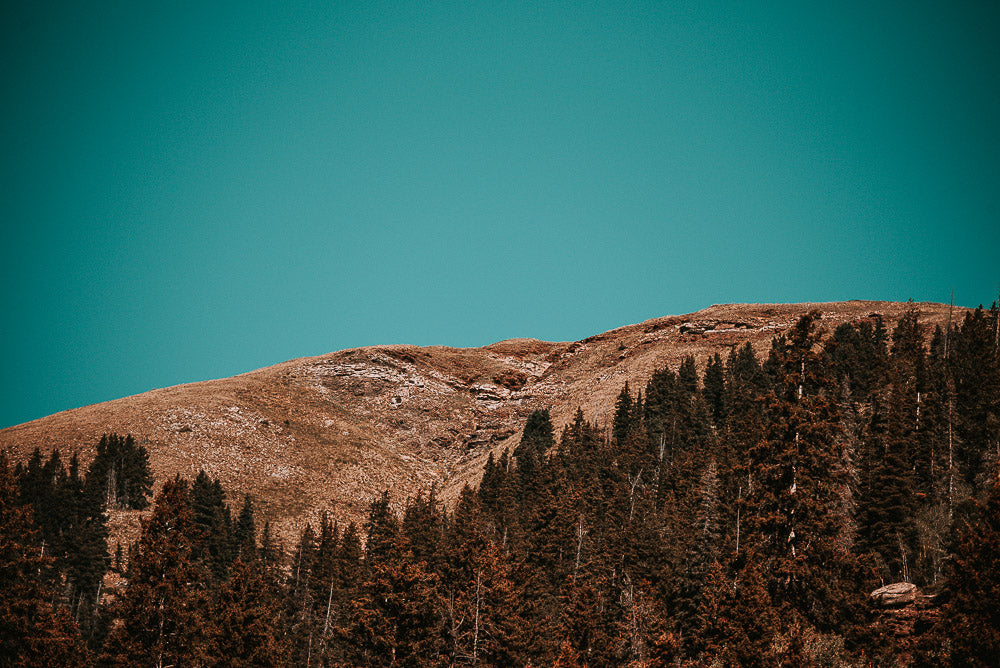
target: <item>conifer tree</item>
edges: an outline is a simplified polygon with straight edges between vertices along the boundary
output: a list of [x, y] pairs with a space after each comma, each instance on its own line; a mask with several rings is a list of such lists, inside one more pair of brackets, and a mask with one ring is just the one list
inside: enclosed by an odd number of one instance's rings
[[205, 560], [215, 578], [220, 581], [225, 579], [230, 564], [235, 556], [231, 513], [225, 502], [225, 493], [219, 480], [210, 478], [204, 471], [200, 471], [191, 486], [190, 497], [194, 518], [199, 529], [198, 533], [201, 537], [198, 558]]
[[913, 481], [920, 449], [921, 399], [924, 381], [924, 363], [923, 340], [918, 321], [918, 312], [911, 308], [901, 319], [896, 327], [888, 373], [890, 383], [884, 402], [886, 407], [883, 433], [874, 433], [875, 441], [868, 448], [874, 460], [871, 464], [871, 483], [861, 512], [860, 535], [863, 550], [877, 553], [885, 567], [882, 575], [892, 581], [912, 580], [917, 537], [914, 515]]
[[18, 504], [18, 489], [6, 456], [0, 452], [0, 593], [0, 666], [18, 666], [46, 668], [53, 666], [83, 666], [89, 664], [89, 657], [72, 619], [64, 609], [55, 609], [51, 603], [53, 596], [40, 577], [46, 571], [51, 559], [43, 555], [32, 520], [30, 506]]
[[401, 525], [401, 532], [407, 546], [413, 553], [415, 559], [424, 563], [430, 571], [439, 572], [442, 565], [443, 555], [442, 551], [444, 540], [444, 517], [439, 506], [435, 491], [431, 490], [428, 495], [420, 493], [407, 503]]
[[949, 572], [945, 590], [946, 603], [940, 625], [933, 637], [934, 641], [943, 645], [950, 651], [950, 664], [957, 666], [995, 666], [1000, 653], [1000, 482], [995, 482], [983, 502], [972, 500], [956, 522]]
[[194, 665], [206, 663], [213, 654], [211, 621], [208, 615], [208, 585], [210, 576], [207, 566], [197, 558], [197, 547], [201, 537], [190, 503], [190, 485], [178, 477], [166, 482], [156, 498], [151, 515], [144, 523], [136, 554], [130, 560], [128, 586], [117, 602], [115, 615], [119, 622], [112, 631], [105, 645], [104, 662], [111, 665]]
[[244, 503], [236, 522], [233, 536], [237, 555], [241, 555], [246, 562], [254, 557], [257, 549], [254, 511], [252, 498], [250, 494], [245, 494]]
[[760, 566], [771, 578], [771, 596], [821, 630], [830, 629], [858, 614], [861, 603], [857, 590], [858, 566], [850, 551], [850, 538], [846, 502], [849, 489], [848, 463], [841, 435], [837, 405], [828, 397], [835, 385], [816, 330], [817, 313], [813, 312], [800, 319], [785, 338], [779, 339], [772, 348], [772, 372], [779, 382], [770, 397], [766, 437], [749, 452], [753, 490], [748, 496], [748, 539], [763, 561]]
[[[362, 552], [356, 524], [351, 523], [341, 534], [336, 526], [321, 532], [320, 546], [317, 552], [314, 582], [315, 591], [314, 598], [317, 604], [316, 625], [318, 640], [318, 655], [323, 661], [337, 663], [346, 661], [345, 646], [342, 636], [351, 616], [351, 603], [356, 597]], [[327, 552], [332, 546], [332, 554]]]
[[367, 537], [365, 545], [365, 565], [370, 568], [380, 561], [388, 561], [397, 553], [399, 546], [399, 523], [391, 508], [388, 490], [384, 490], [378, 499], [374, 500], [370, 507], [368, 518], [364, 527]]
[[698, 376], [696, 364], [693, 355], [687, 355], [684, 359], [678, 369], [677, 376], [681, 389], [688, 394], [692, 395], [698, 391]]
[[956, 453], [960, 470], [967, 484], [987, 491], [991, 482], [990, 475], [1000, 456], [1000, 359], [996, 339], [997, 308], [987, 312], [980, 307], [967, 316], [954, 339], [952, 355], [950, 359], [955, 385], [956, 426], [959, 446]]
[[131, 435], [123, 437], [117, 434], [105, 434], [99, 441], [96, 454], [88, 469], [87, 475], [86, 493], [90, 504], [98, 504], [110, 508], [142, 509], [147, 507], [153, 481], [148, 462], [148, 454], [144, 446], [137, 445]]
[[211, 650], [208, 660], [213, 666], [272, 666], [283, 665], [288, 661], [289, 650], [284, 632], [279, 589], [266, 576], [264, 563], [251, 555], [246, 562], [241, 555], [233, 565], [231, 575], [214, 593], [208, 615], [212, 622], [209, 643]]
[[485, 545], [471, 553], [471, 560], [458, 571], [456, 588], [445, 602], [445, 622], [453, 661], [475, 665], [497, 666], [520, 665], [525, 664], [524, 640], [530, 633], [523, 615], [523, 603], [514, 584], [510, 566], [504, 558], [499, 546], [494, 541], [487, 541]]
[[288, 587], [284, 610], [289, 620], [293, 658], [298, 662], [306, 663], [310, 660], [316, 632], [315, 608], [318, 602], [314, 599], [313, 572], [317, 549], [315, 532], [310, 524], [306, 524], [291, 560], [291, 571], [288, 581]]
[[786, 658], [775, 645], [775, 639], [781, 631], [782, 625], [778, 606], [774, 603], [768, 590], [767, 580], [756, 565], [756, 554], [738, 562], [735, 573], [730, 574], [718, 563], [714, 564], [708, 577], [697, 613], [697, 628], [692, 648], [701, 655], [704, 663], [729, 667], [773, 665], [782, 665]]
[[704, 374], [703, 389], [705, 399], [711, 412], [713, 421], [717, 427], [723, 426], [726, 417], [725, 404], [725, 378], [724, 367], [720, 356], [717, 352], [709, 361]]
[[269, 520], [265, 522], [261, 535], [259, 554], [260, 558], [264, 565], [266, 575], [270, 581], [277, 582], [281, 580], [281, 576], [284, 559], [284, 549], [280, 540], [274, 537]]
[[519, 458], [528, 451], [532, 452], [537, 460], [541, 460], [555, 444], [553, 427], [548, 409], [540, 409], [532, 412], [527, 419], [519, 445], [513, 455]]
[[437, 665], [443, 662], [444, 628], [438, 576], [414, 558], [401, 539], [399, 524], [390, 508], [388, 493], [384, 492], [371, 506], [366, 527], [368, 534], [363, 582], [353, 605], [346, 638], [350, 646], [350, 661], [357, 665]]
[[630, 392], [627, 380], [616, 400], [612, 433], [615, 440], [620, 444], [624, 442], [627, 435], [630, 430], [635, 418], [635, 413], [633, 401]]

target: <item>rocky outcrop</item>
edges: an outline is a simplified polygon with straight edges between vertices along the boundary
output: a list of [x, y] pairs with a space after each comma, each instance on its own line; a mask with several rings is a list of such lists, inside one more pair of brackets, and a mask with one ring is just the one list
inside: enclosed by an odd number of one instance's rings
[[941, 614], [933, 596], [926, 595], [913, 583], [900, 582], [884, 586], [871, 592], [869, 599], [873, 607], [873, 630], [891, 642], [895, 652], [896, 666], [914, 666], [914, 652], [921, 636], [926, 633], [938, 622]]
[[920, 594], [919, 588], [911, 583], [901, 582], [887, 585], [873, 591], [869, 596], [877, 606], [885, 608], [899, 607], [915, 602]]

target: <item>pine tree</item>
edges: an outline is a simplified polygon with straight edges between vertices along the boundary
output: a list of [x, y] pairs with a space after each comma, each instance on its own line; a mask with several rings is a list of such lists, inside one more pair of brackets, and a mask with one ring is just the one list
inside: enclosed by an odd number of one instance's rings
[[847, 498], [850, 480], [837, 406], [829, 397], [835, 385], [816, 327], [817, 313], [813, 312], [799, 320], [786, 337], [777, 341], [772, 349], [772, 372], [779, 382], [769, 401], [766, 437], [750, 451], [752, 490], [748, 495], [747, 540], [763, 560], [759, 567], [770, 576], [772, 598], [782, 601], [810, 624], [822, 630], [835, 628], [858, 614], [862, 603], [857, 592], [858, 566], [850, 551]]
[[284, 632], [279, 590], [268, 578], [262, 561], [251, 556], [247, 562], [241, 555], [234, 563], [230, 577], [217, 589], [212, 598], [209, 616], [212, 621], [210, 644], [211, 650], [210, 662], [216, 666], [271, 666], [284, 665], [288, 658], [289, 650]]
[[105, 645], [104, 662], [111, 665], [186, 665], [206, 663], [213, 654], [207, 592], [210, 575], [207, 566], [197, 558], [198, 543], [202, 538], [191, 507], [189, 483], [178, 477], [166, 482], [156, 498], [150, 517], [144, 522], [136, 553], [130, 560], [128, 586], [117, 602], [115, 614], [120, 623], [112, 630]]
[[233, 538], [237, 555], [242, 556], [245, 561], [251, 560], [256, 554], [257, 549], [254, 511], [252, 498], [250, 494], [245, 494], [244, 502], [234, 528]]
[[198, 533], [201, 537], [198, 557], [206, 562], [215, 578], [220, 581], [225, 579], [230, 565], [235, 555], [235, 549], [231, 514], [225, 502], [225, 493], [219, 480], [210, 478], [204, 471], [200, 471], [190, 488], [190, 498], [194, 519], [199, 529]]
[[723, 426], [726, 418], [725, 401], [725, 378], [724, 367], [720, 356], [717, 352], [709, 361], [704, 374], [703, 389], [705, 399], [710, 409], [714, 423], [718, 427]]
[[875, 432], [875, 442], [868, 447], [873, 457], [870, 488], [861, 512], [860, 533], [862, 549], [877, 553], [885, 567], [882, 575], [893, 581], [912, 579], [914, 558], [917, 548], [917, 534], [914, 519], [914, 503], [913, 486], [920, 445], [919, 438], [921, 426], [920, 412], [922, 391], [925, 382], [923, 340], [918, 321], [919, 313], [911, 308], [900, 320], [894, 333], [888, 375], [891, 384], [886, 394], [884, 433]]
[[630, 430], [635, 419], [635, 413], [633, 400], [630, 393], [628, 381], [626, 381], [616, 401], [612, 432], [614, 439], [620, 444], [624, 443], [627, 435]]
[[697, 616], [698, 623], [693, 645], [705, 664], [719, 665], [729, 667], [780, 665], [787, 659], [774, 642], [782, 627], [780, 608], [770, 597], [767, 580], [756, 565], [756, 555], [751, 555], [737, 566], [732, 575], [716, 562], [707, 579]]
[[53, 595], [41, 578], [52, 560], [44, 555], [31, 519], [31, 507], [18, 503], [18, 488], [6, 456], [0, 452], [0, 592], [0, 666], [50, 667], [55, 666], [85, 666], [90, 661], [73, 620], [64, 609], [56, 609], [50, 604]]
[[990, 472], [1000, 458], [1000, 358], [998, 354], [996, 335], [996, 308], [987, 313], [981, 306], [967, 316], [954, 340], [951, 367], [955, 383], [956, 407], [956, 426], [959, 446], [955, 454], [966, 484], [975, 488], [988, 490], [991, 483]]
[[950, 666], [995, 666], [1000, 653], [1000, 482], [995, 482], [983, 503], [972, 499], [956, 521], [952, 550], [944, 596], [947, 600], [939, 626], [930, 640], [950, 651]]

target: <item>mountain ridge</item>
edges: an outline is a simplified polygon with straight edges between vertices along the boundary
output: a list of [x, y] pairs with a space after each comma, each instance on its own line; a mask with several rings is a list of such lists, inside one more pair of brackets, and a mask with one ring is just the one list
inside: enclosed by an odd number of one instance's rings
[[220, 479], [233, 496], [252, 493], [265, 517], [275, 522], [281, 534], [289, 538], [300, 523], [327, 511], [340, 521], [361, 521], [371, 499], [388, 488], [396, 502], [433, 487], [445, 501], [453, 499], [465, 484], [476, 484], [485, 458], [515, 444], [528, 413], [547, 407], [558, 430], [581, 408], [588, 420], [605, 424], [624, 383], [641, 388], [656, 368], [677, 366], [686, 355], [694, 355], [700, 371], [710, 355], [749, 341], [759, 355], [765, 355], [771, 340], [809, 310], [819, 310], [828, 335], [839, 324], [880, 314], [889, 328], [908, 307], [920, 309], [922, 325], [935, 326], [958, 321], [968, 309], [940, 304], [853, 300], [791, 304], [718, 304], [684, 315], [661, 316], [565, 343], [518, 337], [472, 348], [399, 344], [367, 346], [294, 359], [229, 377], [172, 386], [62, 412], [0, 430], [0, 447], [23, 459], [35, 448], [59, 447], [65, 455], [78, 450], [85, 463], [102, 432], [132, 433], [150, 452], [150, 462], [158, 483], [177, 474], [192, 476], [202, 469]]

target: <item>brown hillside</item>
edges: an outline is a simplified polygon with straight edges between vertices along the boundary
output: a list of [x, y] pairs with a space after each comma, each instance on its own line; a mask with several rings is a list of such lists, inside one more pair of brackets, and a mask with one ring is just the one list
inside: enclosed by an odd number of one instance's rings
[[[453, 498], [465, 483], [476, 483], [487, 454], [515, 443], [527, 415], [535, 408], [549, 407], [558, 430], [580, 406], [588, 419], [602, 423], [626, 380], [640, 388], [656, 367], [675, 366], [692, 353], [701, 367], [709, 355], [749, 340], [764, 355], [771, 339], [812, 308], [822, 311], [822, 326], [830, 333], [838, 324], [880, 312], [890, 326], [907, 309], [907, 303], [852, 301], [832, 303], [780, 305], [743, 304], [715, 306], [687, 315], [664, 317], [620, 328], [573, 343], [552, 343], [529, 339], [508, 340], [479, 348], [420, 347], [403, 345], [365, 347], [299, 359], [229, 378], [172, 387], [64, 412], [0, 431], [0, 447], [22, 459], [35, 447], [79, 450], [85, 460], [102, 432], [131, 433], [148, 448], [157, 481], [179, 474], [193, 476], [200, 468], [219, 478], [235, 499], [252, 492], [265, 516], [277, 521], [287, 542], [303, 518], [315, 519], [325, 510], [340, 519], [360, 520], [373, 496], [388, 488], [396, 501], [436, 485], [444, 499]], [[950, 314], [948, 305], [920, 303], [923, 324], [945, 324]], [[137, 525], [132, 515], [111, 518], [119, 533]], [[956, 320], [965, 309], [955, 309]]]

